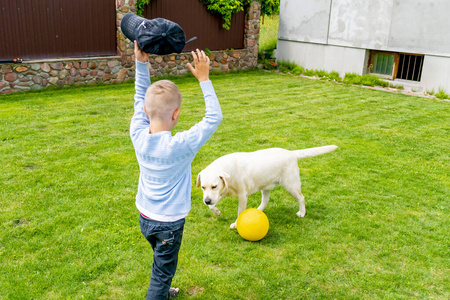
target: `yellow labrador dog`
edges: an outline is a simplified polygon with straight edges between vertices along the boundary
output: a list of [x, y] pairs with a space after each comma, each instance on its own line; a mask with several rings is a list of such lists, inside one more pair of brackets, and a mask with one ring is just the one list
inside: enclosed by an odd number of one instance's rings
[[[279, 148], [271, 148], [248, 153], [242, 152], [228, 154], [217, 159], [198, 174], [196, 183], [197, 187], [201, 186], [203, 193], [203, 202], [213, 211], [216, 216], [220, 216], [220, 212], [215, 205], [224, 197], [237, 196], [239, 201], [238, 210], [238, 215], [246, 209], [248, 196], [258, 191], [262, 191], [262, 200], [258, 209], [263, 211], [268, 203], [271, 189], [278, 185], [284, 186], [289, 193], [298, 201], [299, 205], [298, 217], [304, 217], [306, 213], [304, 197], [301, 192], [301, 184], [298, 164], [298, 160], [303, 158], [312, 157], [334, 151], [338, 147], [333, 145], [292, 151]], [[236, 228], [236, 222], [230, 225], [230, 228]]]

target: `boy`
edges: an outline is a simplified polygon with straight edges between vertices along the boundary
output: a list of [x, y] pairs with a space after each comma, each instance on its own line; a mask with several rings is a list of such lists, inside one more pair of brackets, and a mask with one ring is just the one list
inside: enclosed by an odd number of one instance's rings
[[191, 207], [191, 164], [196, 154], [212, 135], [222, 120], [220, 105], [209, 77], [209, 59], [202, 50], [192, 51], [195, 67], [188, 63], [188, 67], [199, 82], [205, 99], [206, 113], [202, 121], [186, 131], [178, 133], [172, 136], [171, 130], [177, 123], [179, 118], [181, 102], [181, 94], [178, 88], [173, 82], [166, 80], [161, 80], [151, 85], [148, 66], [149, 55], [141, 50], [135, 40], [136, 73], [135, 90], [135, 112], [130, 124], [130, 134], [135, 150], [140, 169], [136, 206], [140, 212], [139, 220], [142, 234], [149, 242], [154, 252], [151, 278], [146, 299], [164, 299], [176, 297], [179, 290], [169, 287], [176, 270], [179, 250], [181, 243], [185, 220]]

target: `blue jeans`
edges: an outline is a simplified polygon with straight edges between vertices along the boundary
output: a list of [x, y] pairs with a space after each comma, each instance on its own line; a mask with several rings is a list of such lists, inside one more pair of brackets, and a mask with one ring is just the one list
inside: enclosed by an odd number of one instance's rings
[[176, 270], [178, 259], [178, 254], [181, 244], [185, 221], [185, 218], [174, 222], [162, 222], [145, 218], [141, 214], [139, 220], [142, 234], [149, 242], [154, 252], [153, 257], [152, 273], [146, 300], [154, 300], [158, 299], [165, 300], [168, 298], [168, 292], [174, 275]]

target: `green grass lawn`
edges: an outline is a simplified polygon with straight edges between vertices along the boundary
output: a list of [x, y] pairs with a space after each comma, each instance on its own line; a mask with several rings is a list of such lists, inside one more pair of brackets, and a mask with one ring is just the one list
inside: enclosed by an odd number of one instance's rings
[[266, 16], [263, 18], [261, 18], [260, 28], [259, 47], [259, 51], [275, 49], [277, 44], [278, 34], [279, 19], [279, 15], [272, 16]]
[[[449, 114], [450, 102], [404, 95], [261, 71], [211, 76], [222, 106], [224, 119], [218, 130], [198, 154], [192, 165], [193, 178], [192, 209], [187, 219], [178, 270], [172, 285], [181, 288], [179, 299], [449, 299], [449, 257], [450, 131]], [[151, 271], [152, 251], [140, 232], [134, 200], [139, 172], [128, 130], [133, 110], [133, 84], [122, 84], [13, 94], [0, 97], [0, 202], [0, 299], [144, 299]], [[219, 156], [236, 151], [251, 151], [272, 147], [299, 149], [330, 144], [340, 146], [335, 152], [299, 161], [307, 213], [305, 218], [297, 218], [298, 204], [282, 187], [275, 188], [265, 212], [270, 222], [269, 232], [261, 242], [247, 242], [228, 226], [236, 219], [237, 198], [225, 198], [218, 206], [223, 215], [217, 219], [202, 202], [202, 191], [194, 186], [197, 173]], [[200, 120], [205, 112], [201, 91], [194, 77], [174, 78], [184, 96], [180, 121], [175, 131], [185, 130]], [[261, 194], [253, 194], [249, 200], [249, 207], [258, 207]]]

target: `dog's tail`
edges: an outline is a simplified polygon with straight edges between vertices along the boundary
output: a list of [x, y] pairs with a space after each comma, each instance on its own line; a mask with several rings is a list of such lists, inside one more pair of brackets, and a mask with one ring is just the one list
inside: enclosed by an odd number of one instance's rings
[[300, 150], [295, 150], [293, 151], [298, 159], [317, 156], [323, 154], [331, 152], [338, 148], [337, 146], [333, 145], [329, 145], [327, 146], [326, 146], [311, 148]]

